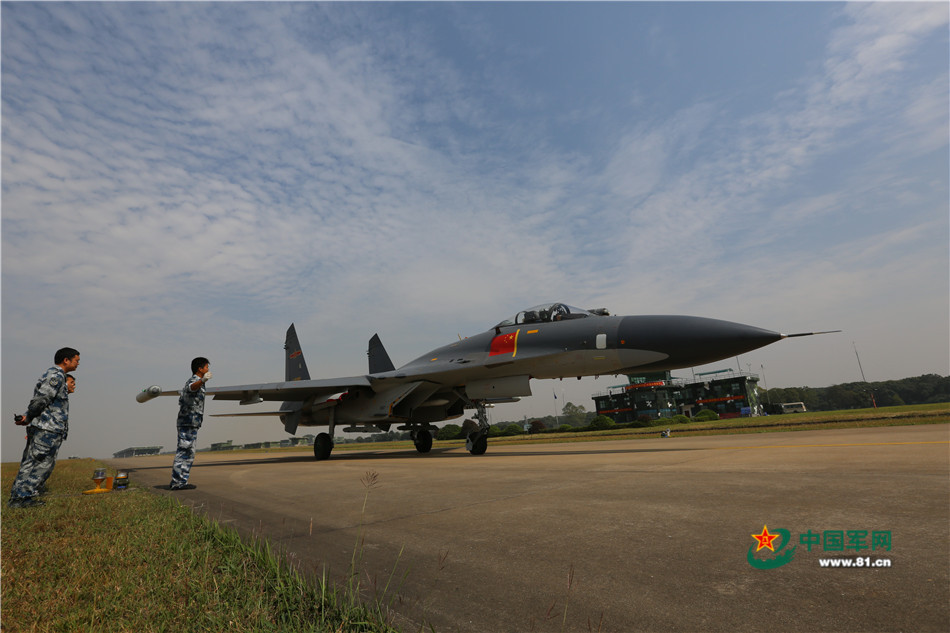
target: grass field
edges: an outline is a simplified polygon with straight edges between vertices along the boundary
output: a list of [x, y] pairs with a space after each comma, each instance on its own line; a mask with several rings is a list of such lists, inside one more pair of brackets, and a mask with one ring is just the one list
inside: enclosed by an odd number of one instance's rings
[[[319, 578], [316, 583], [306, 581], [263, 541], [243, 542], [236, 532], [195, 514], [172, 498], [151, 494], [134, 485], [127, 491], [85, 496], [80, 491], [93, 487], [90, 475], [100, 462], [84, 459], [59, 461], [49, 482], [50, 490], [44, 507], [21, 510], [2, 509], [2, 611], [0, 629], [9, 631], [394, 631], [384, 603], [363, 602], [356, 572], [361, 552], [355, 547], [350, 580], [341, 586]], [[950, 422], [950, 403], [934, 405], [802, 414], [671, 425], [673, 435], [720, 434]], [[491, 438], [490, 444], [566, 442], [656, 438], [663, 426], [590, 432], [551, 433], [528, 436]], [[409, 441], [377, 444], [340, 444], [334, 450], [414, 449]], [[18, 464], [5, 462], [0, 469], [4, 494], [9, 492]], [[435, 447], [452, 448], [465, 444], [460, 440], [435, 442]], [[311, 450], [297, 446], [286, 451]]]
[[[2, 509], [2, 611], [0, 627], [3, 631], [278, 631], [395, 631], [386, 621], [384, 606], [361, 603], [358, 580], [338, 588], [323, 579], [315, 583], [305, 581], [262, 542], [243, 543], [235, 531], [200, 517], [171, 498], [151, 494], [133, 485], [126, 491], [84, 496], [81, 491], [94, 487], [90, 477], [100, 462], [86, 459], [59, 461], [49, 481], [50, 491], [42, 508]], [[8, 494], [19, 464], [3, 463], [0, 472], [4, 493]]]

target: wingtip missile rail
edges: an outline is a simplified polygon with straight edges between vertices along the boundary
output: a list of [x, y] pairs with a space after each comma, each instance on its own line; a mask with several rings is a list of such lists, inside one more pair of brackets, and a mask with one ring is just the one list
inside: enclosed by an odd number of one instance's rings
[[161, 387], [154, 385], [148, 387], [144, 389], [136, 395], [136, 402], [143, 403], [156, 397], [161, 395], [162, 391]]

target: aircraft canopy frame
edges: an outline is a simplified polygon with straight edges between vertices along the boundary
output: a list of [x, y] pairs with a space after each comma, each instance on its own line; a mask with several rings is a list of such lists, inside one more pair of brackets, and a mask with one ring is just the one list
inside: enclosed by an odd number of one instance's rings
[[558, 302], [541, 304], [521, 311], [497, 324], [495, 328], [526, 324], [541, 323], [586, 318], [596, 316], [590, 311]]

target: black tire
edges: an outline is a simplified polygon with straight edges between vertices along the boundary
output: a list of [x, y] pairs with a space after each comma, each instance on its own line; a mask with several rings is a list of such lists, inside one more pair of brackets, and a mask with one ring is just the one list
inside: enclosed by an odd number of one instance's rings
[[473, 442], [470, 454], [475, 455], [483, 455], [487, 450], [487, 435], [482, 435]]
[[416, 435], [413, 441], [416, 449], [418, 452], [424, 454], [430, 452], [433, 442], [432, 435], [428, 429], [421, 429]]
[[314, 456], [317, 461], [325, 460], [329, 458], [333, 448], [333, 442], [331, 437], [326, 433], [319, 433], [315, 439], [314, 444]]

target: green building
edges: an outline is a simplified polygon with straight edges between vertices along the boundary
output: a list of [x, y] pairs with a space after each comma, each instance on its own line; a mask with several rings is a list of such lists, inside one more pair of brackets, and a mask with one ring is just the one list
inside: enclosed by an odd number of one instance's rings
[[722, 418], [729, 418], [755, 416], [762, 413], [756, 389], [759, 376], [727, 369], [695, 375], [693, 382], [673, 377], [667, 372], [628, 377], [628, 384], [611, 387], [605, 392], [593, 396], [598, 415], [606, 415], [618, 423], [628, 423], [635, 422], [645, 417], [649, 419], [666, 418], [679, 414], [691, 417], [703, 409], [713, 410]]

